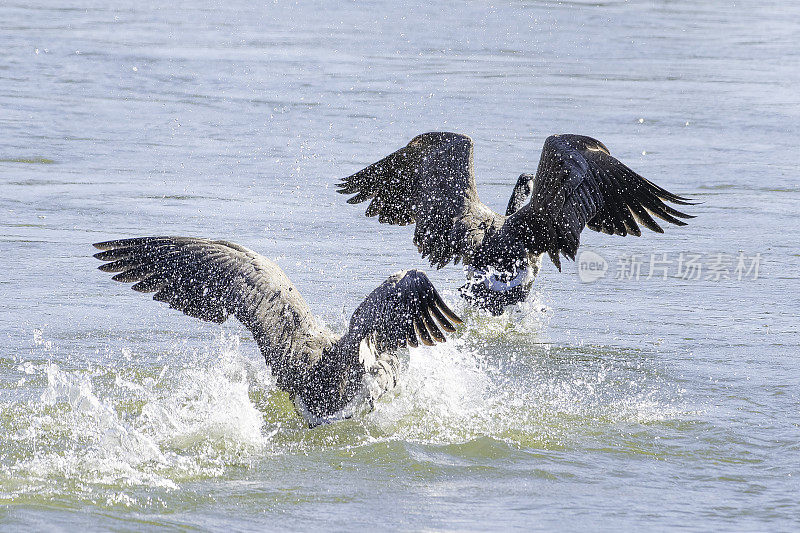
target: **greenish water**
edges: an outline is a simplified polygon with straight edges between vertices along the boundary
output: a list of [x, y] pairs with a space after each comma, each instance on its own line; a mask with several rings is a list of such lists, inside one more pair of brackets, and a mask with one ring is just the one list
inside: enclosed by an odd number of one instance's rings
[[[798, 8], [785, 3], [603, 2], [526, 2], [407, 5], [379, 1], [349, 4], [147, 3], [115, 8], [99, 2], [0, 5], [0, 385], [0, 524], [3, 530], [383, 530], [795, 530], [800, 524], [800, 363], [798, 359], [798, 165], [793, 157], [800, 128]], [[424, 132], [444, 128], [473, 137], [478, 188], [485, 203], [501, 211], [520, 172], [535, 171], [543, 139], [556, 131], [592, 134], [641, 174], [672, 191], [699, 199], [689, 226], [635, 239], [583, 233], [582, 246], [608, 261], [608, 275], [583, 284], [573, 262], [560, 273], [546, 260], [532, 302], [496, 319], [463, 309], [454, 290], [464, 281], [459, 267], [434, 271], [416, 254], [409, 229], [380, 226], [334, 192], [332, 184]], [[330, 327], [340, 331], [363, 296], [397, 269], [424, 268], [467, 322], [447, 344], [407, 352], [399, 387], [365, 417], [308, 431], [272, 378], [248, 333], [237, 324], [201, 324], [136, 294], [96, 270], [92, 241], [152, 234], [179, 234], [231, 239], [275, 259]], [[678, 261], [698, 253], [704, 269], [697, 279], [679, 273]], [[618, 274], [634, 253], [646, 261], [638, 280]], [[758, 275], [734, 273], [739, 256], [760, 257]], [[731, 260], [727, 275], [715, 280], [711, 265], [719, 253]], [[669, 261], [668, 272], [650, 275], [651, 254]]]

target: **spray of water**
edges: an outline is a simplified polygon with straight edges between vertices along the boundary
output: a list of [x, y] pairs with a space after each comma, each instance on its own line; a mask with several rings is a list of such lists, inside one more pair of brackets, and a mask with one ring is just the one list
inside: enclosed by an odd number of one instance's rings
[[655, 366], [640, 354], [619, 352], [602, 347], [559, 347], [548, 344], [545, 334], [551, 310], [534, 299], [523, 309], [499, 317], [467, 316], [467, 325], [444, 345], [409, 350], [397, 389], [379, 401], [374, 411], [364, 417], [308, 431], [295, 415], [285, 393], [279, 391], [259, 356], [241, 351], [237, 336], [220, 334], [215, 344], [200, 352], [181, 350], [164, 359], [168, 364], [140, 366], [134, 353], [111, 354], [112, 366], [74, 367], [44, 360], [19, 363], [17, 388], [29, 391], [28, 401], [0, 404], [3, 455], [0, 490], [9, 497], [25, 493], [62, 490], [65, 485], [90, 492], [94, 486], [151, 487], [174, 491], [183, 481], [224, 475], [228, 469], [251, 465], [267, 458], [322, 449], [371, 446], [377, 442], [404, 441], [433, 445], [459, 444], [487, 438], [517, 447], [555, 448], [572, 446], [616, 425], [655, 423], [680, 417], [680, 394], [651, 369]]
[[116, 485], [137, 485], [173, 489], [180, 480], [219, 475], [229, 466], [246, 463], [267, 449], [271, 432], [251, 397], [251, 390], [271, 390], [274, 384], [267, 370], [240, 355], [238, 340], [222, 336], [214, 354], [175, 354], [180, 365], [146, 369], [126, 367], [85, 369], [67, 369], [53, 362], [21, 365], [21, 371], [46, 378], [41, 394], [24, 403], [4, 404], [2, 418], [11, 433], [6, 437], [11, 445], [2, 447], [10, 453], [4, 462], [4, 478], [14, 486], [13, 480], [24, 480], [28, 490], [40, 490], [57, 483]]

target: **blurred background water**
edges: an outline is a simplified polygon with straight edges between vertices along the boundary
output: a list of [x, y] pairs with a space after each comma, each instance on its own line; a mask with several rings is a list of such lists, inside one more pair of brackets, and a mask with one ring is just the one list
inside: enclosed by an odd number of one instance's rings
[[[740, 1], [448, 2], [411, 5], [400, 2], [148, 2], [120, 5], [97, 1], [25, 2], [7, 0], [0, 7], [0, 408], [0, 522], [4, 529], [44, 530], [182, 528], [246, 530], [303, 529], [582, 529], [793, 530], [800, 525], [799, 487], [798, 234], [797, 139], [800, 132], [800, 6], [792, 3]], [[464, 275], [456, 266], [434, 272], [416, 253], [409, 228], [383, 227], [334, 192], [334, 183], [431, 129], [457, 131], [473, 137], [478, 188], [484, 202], [501, 211], [520, 172], [535, 171], [543, 141], [550, 133], [581, 133], [601, 139], [622, 161], [669, 190], [701, 200], [690, 226], [632, 239], [584, 232], [582, 244], [608, 261], [609, 273], [594, 283], [580, 283], [574, 262], [558, 273], [548, 260], [536, 283], [536, 299], [499, 320], [467, 312], [467, 325], [444, 346], [410, 351], [399, 388], [366, 417], [308, 431], [275, 385], [248, 333], [239, 324], [206, 325], [156, 304], [96, 271], [90, 243], [110, 238], [170, 234], [226, 238], [277, 260], [318, 314], [339, 331], [362, 297], [395, 270], [425, 268], [452, 304]], [[685, 279], [677, 269], [680, 256], [701, 255], [700, 279]], [[640, 279], [627, 279], [620, 268], [633, 253], [646, 260]], [[666, 275], [646, 276], [651, 253], [671, 261]], [[730, 262], [727, 279], [714, 280], [709, 265], [720, 254]], [[759, 253], [759, 275], [733, 272], [739, 254], [751, 263]]]

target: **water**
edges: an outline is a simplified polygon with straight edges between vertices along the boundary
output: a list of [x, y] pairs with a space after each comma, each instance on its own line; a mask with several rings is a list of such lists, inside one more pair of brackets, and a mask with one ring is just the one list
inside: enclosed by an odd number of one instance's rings
[[[800, 129], [798, 6], [780, 2], [572, 2], [454, 3], [403, 7], [384, 1], [343, 4], [148, 2], [112, 9], [104, 2], [10, 2], [0, 5], [0, 300], [0, 521], [5, 529], [64, 530], [194, 528], [210, 530], [330, 529], [690, 529], [792, 530], [799, 526], [800, 424], [797, 291], [800, 266], [796, 142]], [[380, 226], [334, 192], [334, 182], [401, 146], [418, 133], [442, 128], [472, 135], [479, 191], [485, 203], [501, 211], [519, 172], [535, 170], [544, 137], [555, 132], [594, 135], [640, 173], [675, 192], [700, 199], [690, 226], [636, 239], [583, 233], [582, 245], [608, 261], [609, 274], [593, 283], [580, 283], [574, 262], [559, 274], [547, 260], [536, 284], [537, 298], [500, 320], [467, 312], [467, 326], [442, 347], [410, 351], [399, 388], [366, 417], [308, 431], [278, 391], [248, 333], [233, 322], [221, 327], [200, 323], [153, 302], [96, 271], [90, 243], [116, 237], [175, 234], [228, 238], [276, 259], [325, 322], [340, 331], [362, 297], [395, 270], [425, 268], [453, 305], [463, 276], [457, 267], [433, 272], [414, 251], [410, 229]], [[683, 279], [676, 270], [679, 255], [698, 253], [706, 270], [717, 253], [761, 257], [759, 274], [729, 279]], [[627, 256], [654, 253], [672, 262], [666, 275], [616, 280]]]

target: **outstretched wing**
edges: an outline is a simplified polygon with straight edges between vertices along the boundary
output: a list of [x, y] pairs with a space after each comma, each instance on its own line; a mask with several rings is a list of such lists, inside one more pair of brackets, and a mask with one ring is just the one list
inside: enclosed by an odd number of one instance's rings
[[320, 355], [323, 348], [337, 339], [317, 322], [303, 298], [288, 278], [276, 264], [246, 248], [229, 242], [185, 237], [145, 237], [103, 242], [93, 245], [102, 250], [93, 257], [107, 262], [98, 268], [105, 272], [118, 272], [112, 279], [122, 282], [134, 282], [133, 289], [140, 292], [155, 292], [153, 299], [164, 302], [190, 316], [221, 324], [232, 314], [251, 331], [282, 389], [292, 391], [298, 387], [307, 362]]
[[366, 212], [367, 216], [378, 216], [380, 222], [398, 225], [416, 224], [414, 240], [423, 257], [427, 257], [432, 265], [441, 268], [452, 260], [470, 262], [475, 251], [483, 239], [485, 230], [495, 224], [498, 228], [503, 219], [479, 201], [475, 186], [472, 156], [472, 141], [468, 136], [447, 132], [433, 132], [417, 136], [405, 147], [343, 180], [336, 191], [343, 194], [356, 194], [347, 202], [353, 204], [371, 200]]
[[423, 272], [415, 270], [397, 272], [369, 294], [352, 315], [349, 330], [342, 339], [357, 343], [366, 338], [373, 338], [380, 352], [390, 350], [407, 344], [416, 347], [420, 343], [432, 346], [436, 341], [445, 343], [445, 337], [441, 330], [448, 332], [455, 332], [455, 324], [460, 324], [461, 320], [444, 302], [429, 279]]
[[689, 199], [673, 194], [647, 180], [613, 157], [601, 142], [589, 137], [576, 135], [554, 135], [546, 139], [535, 178], [530, 202], [509, 217], [501, 231], [511, 233], [522, 239], [527, 249], [534, 253], [547, 252], [554, 264], [561, 270], [559, 253], [574, 260], [582, 230], [586, 226], [593, 230], [616, 235], [641, 235], [639, 224], [662, 234], [664, 230], [657, 224], [652, 215], [679, 226], [687, 225], [680, 219], [694, 218], [671, 207], [664, 202], [691, 206]]

